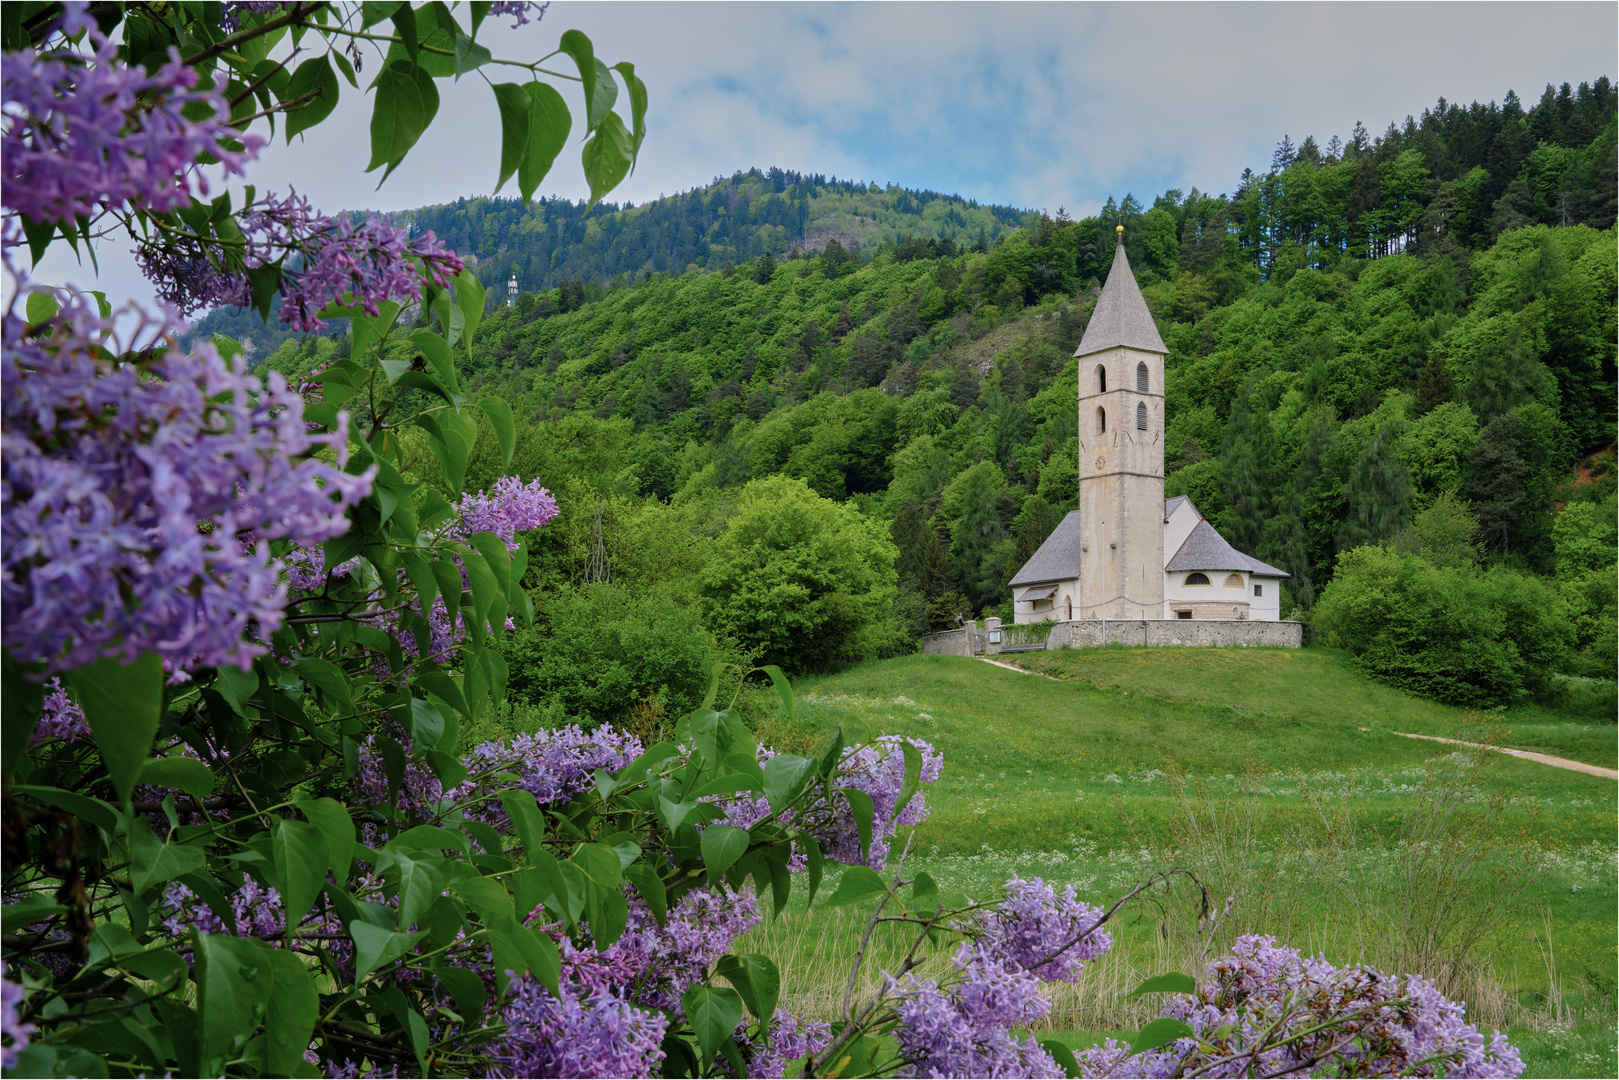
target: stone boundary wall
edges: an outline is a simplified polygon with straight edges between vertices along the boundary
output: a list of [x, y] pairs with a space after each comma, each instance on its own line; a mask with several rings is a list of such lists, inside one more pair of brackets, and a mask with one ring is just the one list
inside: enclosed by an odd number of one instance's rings
[[[1295, 621], [1269, 621], [1197, 619], [1175, 620], [1078, 620], [1054, 623], [1045, 642], [1045, 649], [1094, 647], [1110, 644], [1155, 647], [1265, 647], [1300, 648], [1303, 644], [1303, 624]], [[961, 629], [923, 635], [921, 653], [958, 656], [993, 655], [1029, 636], [1002, 627], [999, 619], [987, 619], [983, 631], [971, 622]]]
[[1047, 642], [1046, 649], [1090, 647], [1116, 643], [1131, 646], [1166, 647], [1266, 647], [1299, 648], [1303, 646], [1303, 624], [1296, 621], [1266, 621], [1195, 619], [1175, 620], [1079, 620], [1057, 623]]

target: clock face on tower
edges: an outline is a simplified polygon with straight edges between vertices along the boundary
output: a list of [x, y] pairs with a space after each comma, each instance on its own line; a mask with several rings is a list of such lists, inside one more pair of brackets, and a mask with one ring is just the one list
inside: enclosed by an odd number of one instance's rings
[[1094, 461], [1094, 472], [1098, 474], [1102, 473], [1105, 469], [1106, 465], [1106, 456], [1098, 454]]

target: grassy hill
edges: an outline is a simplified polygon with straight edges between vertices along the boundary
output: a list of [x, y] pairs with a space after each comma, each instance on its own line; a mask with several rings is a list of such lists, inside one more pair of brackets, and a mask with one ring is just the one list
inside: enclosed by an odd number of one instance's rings
[[[1616, 757], [1611, 683], [1592, 699], [1481, 716], [1427, 702], [1365, 680], [1342, 654], [1327, 650], [1158, 650], [1109, 647], [1019, 657], [1062, 682], [953, 657], [919, 656], [869, 663], [799, 684], [796, 724], [760, 733], [764, 739], [811, 741], [843, 721], [928, 739], [946, 756], [943, 776], [929, 791], [931, 819], [915, 830], [908, 870], [927, 869], [956, 899], [988, 897], [1013, 872], [1076, 885], [1083, 900], [1104, 905], [1145, 873], [1166, 865], [1194, 866], [1219, 896], [1237, 897], [1226, 933], [1267, 932], [1340, 963], [1355, 960], [1410, 969], [1455, 962], [1454, 987], [1479, 1022], [1511, 1028], [1531, 1063], [1529, 1075], [1613, 1076], [1612, 1002], [1615, 959], [1614, 783], [1497, 754], [1474, 754], [1396, 736], [1394, 730], [1474, 737], [1493, 728], [1503, 741], [1612, 764]], [[1115, 950], [1073, 987], [1058, 987], [1050, 1024], [1078, 1042], [1097, 1032], [1128, 1030], [1144, 1018], [1122, 998], [1140, 977], [1190, 966], [1185, 896], [1161, 909], [1144, 908], [1117, 929]], [[849, 956], [867, 913], [801, 909], [796, 903], [782, 920], [756, 930], [748, 945], [795, 969], [783, 982], [807, 988], [791, 1007], [820, 1011], [842, 998], [838, 959]], [[1410, 935], [1429, 922], [1446, 926], [1441, 945], [1423, 952]], [[1424, 862], [1418, 851], [1449, 851], [1442, 863]], [[1462, 931], [1476, 918], [1477, 939], [1466, 944]], [[1556, 985], [1543, 950], [1550, 942]]]

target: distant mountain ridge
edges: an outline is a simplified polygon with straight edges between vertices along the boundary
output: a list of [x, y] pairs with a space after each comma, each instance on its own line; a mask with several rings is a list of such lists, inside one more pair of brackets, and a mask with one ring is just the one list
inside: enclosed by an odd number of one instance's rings
[[605, 203], [587, 211], [586, 202], [541, 198], [526, 207], [516, 198], [476, 197], [391, 215], [416, 231], [430, 230], [461, 255], [471, 257], [486, 283], [516, 274], [521, 291], [535, 291], [572, 280], [605, 285], [616, 278], [723, 268], [764, 254], [781, 255], [796, 249], [816, 253], [832, 238], [853, 251], [910, 237], [953, 240], [965, 248], [981, 238], [986, 244], [1023, 225], [1028, 211], [1007, 205], [988, 205], [956, 195], [771, 168], [742, 170], [704, 186], [639, 205]]

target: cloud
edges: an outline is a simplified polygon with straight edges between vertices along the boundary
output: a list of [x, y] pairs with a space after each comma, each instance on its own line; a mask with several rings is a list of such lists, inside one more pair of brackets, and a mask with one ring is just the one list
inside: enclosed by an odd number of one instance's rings
[[[649, 88], [648, 138], [635, 174], [609, 198], [637, 203], [701, 185], [741, 168], [770, 165], [962, 194], [986, 201], [1087, 213], [1129, 191], [1144, 201], [1170, 187], [1231, 192], [1245, 167], [1264, 168], [1279, 138], [1346, 136], [1358, 119], [1376, 133], [1444, 97], [1456, 102], [1499, 100], [1510, 87], [1531, 104], [1546, 84], [1612, 77], [1619, 13], [1613, 4], [843, 4], [574, 3], [556, 0], [542, 22], [512, 32], [501, 22], [482, 34], [497, 56], [537, 61], [567, 28], [584, 30], [607, 63], [630, 59]], [[259, 190], [295, 187], [322, 208], [398, 209], [491, 193], [499, 167], [499, 118], [484, 79], [475, 74], [442, 87], [437, 121], [384, 186], [362, 171], [369, 160], [369, 97], [346, 87], [337, 112], [290, 148], [280, 141], [252, 171]], [[577, 128], [541, 193], [585, 198]], [[103, 263], [125, 288], [139, 290], [130, 265], [115, 252]], [[65, 252], [43, 271], [84, 281]], [[492, 80], [516, 79], [513, 69], [487, 68]], [[577, 116], [576, 84], [561, 84]]]

